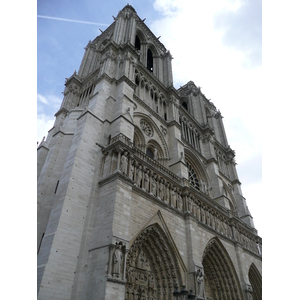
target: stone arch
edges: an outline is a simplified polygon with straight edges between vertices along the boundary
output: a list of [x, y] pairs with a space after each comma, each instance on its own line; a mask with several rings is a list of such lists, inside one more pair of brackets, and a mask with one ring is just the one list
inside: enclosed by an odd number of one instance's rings
[[[160, 139], [156, 140], [157, 144], [161, 146], [160, 147], [162, 151], [162, 158], [167, 159], [169, 159], [169, 153], [167, 144], [165, 139], [161, 131], [157, 125], [149, 116], [145, 114], [140, 112], [136, 112], [133, 117], [136, 125], [140, 126], [140, 120], [144, 120], [150, 125], [149, 136], [142, 135], [144, 136], [146, 142], [144, 143], [148, 143], [151, 138], [152, 140], [155, 132], [158, 135], [155, 137]], [[150, 134], [150, 130], [153, 130], [153, 135], [151, 132]]]
[[199, 184], [199, 190], [202, 190], [201, 183], [202, 182], [204, 182], [205, 183], [207, 188], [208, 188], [210, 182], [209, 177], [204, 167], [202, 162], [198, 157], [198, 155], [194, 153], [191, 149], [187, 148], [184, 148], [184, 152], [185, 160], [187, 164], [188, 170], [190, 165], [192, 169], [193, 169], [197, 177]]
[[[131, 246], [128, 252], [126, 263], [126, 278], [125, 299], [170, 299], [171, 296], [176, 286], [182, 286], [185, 280], [184, 279], [180, 267], [180, 263], [177, 258], [176, 251], [172, 243], [163, 229], [158, 223], [154, 223], [143, 229], [137, 236], [131, 244]], [[130, 293], [138, 298], [130, 297]]]
[[249, 269], [248, 275], [249, 281], [251, 285], [252, 289], [252, 296], [253, 300], [261, 300], [262, 298], [262, 277], [259, 271], [255, 265], [256, 264], [252, 263]]
[[145, 43], [146, 42], [146, 38], [142, 30], [140, 30], [137, 26], [136, 29], [136, 36], [138, 36], [140, 40], [141, 43]]
[[207, 244], [203, 254], [202, 264], [204, 269], [204, 274], [205, 290], [206, 298], [211, 297], [214, 299], [232, 300], [243, 299], [242, 291], [236, 271], [233, 264], [227, 251], [221, 242], [218, 237], [213, 237]]
[[139, 149], [143, 151], [144, 151], [145, 145], [146, 145], [145, 138], [142, 132], [139, 128], [140, 127], [135, 126], [134, 131], [134, 136], [133, 145]]
[[160, 146], [155, 140], [152, 139], [148, 141], [146, 148], [149, 148], [154, 154], [154, 150], [156, 146], [157, 152], [157, 158], [159, 159], [164, 157], [164, 154], [162, 148]]

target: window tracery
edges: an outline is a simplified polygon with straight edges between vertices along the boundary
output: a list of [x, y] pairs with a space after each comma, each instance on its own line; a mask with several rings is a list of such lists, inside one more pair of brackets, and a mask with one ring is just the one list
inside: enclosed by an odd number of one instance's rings
[[187, 162], [186, 163], [188, 168], [189, 178], [189, 182], [192, 186], [198, 190], [200, 190], [199, 183], [199, 181], [196, 174], [191, 165]]

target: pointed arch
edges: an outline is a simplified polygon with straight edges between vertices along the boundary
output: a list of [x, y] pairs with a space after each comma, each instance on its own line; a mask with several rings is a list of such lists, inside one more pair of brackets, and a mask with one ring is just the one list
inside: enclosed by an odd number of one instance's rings
[[175, 287], [183, 285], [185, 281], [183, 277], [179, 262], [172, 241], [171, 242], [166, 233], [158, 223], [154, 223], [149, 225], [139, 233], [131, 244], [131, 246], [128, 252], [126, 263], [126, 299], [130, 299], [130, 294], [141, 296], [148, 296], [148, 299], [169, 299], [171, 296]]
[[233, 264], [227, 251], [221, 242], [218, 237], [213, 237], [208, 243], [204, 251], [203, 256], [202, 262], [204, 269], [205, 292], [207, 297], [212, 297], [215, 299], [232, 300], [243, 299], [242, 291], [236, 271]]
[[249, 281], [252, 287], [252, 296], [253, 300], [261, 300], [262, 298], [262, 277], [259, 271], [255, 265], [256, 264], [252, 263], [249, 269], [248, 275]]
[[[197, 154], [195, 154], [192, 150], [188, 148], [184, 148], [184, 154], [186, 163], [188, 168], [190, 184], [197, 189], [202, 191], [205, 192], [203, 186], [205, 183], [206, 187], [208, 187], [210, 182], [209, 177], [204, 167], [202, 162], [199, 158]], [[195, 183], [197, 178], [198, 184], [198, 185]]]
[[157, 158], [163, 158], [164, 156], [164, 155], [163, 151], [161, 147], [155, 140], [152, 139], [148, 141], [147, 146], [146, 148], [151, 150], [153, 154], [155, 151], [155, 147], [157, 150]]
[[139, 149], [143, 151], [144, 151], [145, 145], [146, 145], [145, 138], [141, 130], [136, 126], [135, 126], [134, 130], [134, 134], [133, 145]]

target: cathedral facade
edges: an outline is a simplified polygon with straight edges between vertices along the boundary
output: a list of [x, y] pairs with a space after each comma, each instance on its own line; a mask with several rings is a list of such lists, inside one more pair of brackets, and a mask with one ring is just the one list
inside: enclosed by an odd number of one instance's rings
[[113, 23], [95, 39], [87, 44], [79, 70], [66, 79], [63, 101], [55, 116], [55, 122], [46, 139], [41, 142], [37, 151], [37, 253], [37, 279], [38, 299], [157, 299], [225, 299], [229, 300], [262, 299], [262, 240], [258, 235], [241, 189], [235, 165], [235, 153], [228, 144], [220, 112], [192, 81], [176, 90], [173, 85], [171, 54], [150, 30], [131, 5], [126, 5], [118, 14]]

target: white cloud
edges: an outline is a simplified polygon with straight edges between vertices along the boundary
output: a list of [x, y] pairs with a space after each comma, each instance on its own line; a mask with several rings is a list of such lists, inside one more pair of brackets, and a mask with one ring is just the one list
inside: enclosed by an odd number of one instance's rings
[[46, 138], [49, 130], [53, 127], [55, 118], [44, 114], [39, 114], [37, 117], [37, 141], [40, 143], [45, 135]]
[[37, 94], [37, 100], [44, 104], [49, 105], [49, 103], [46, 97], [38, 93]]

